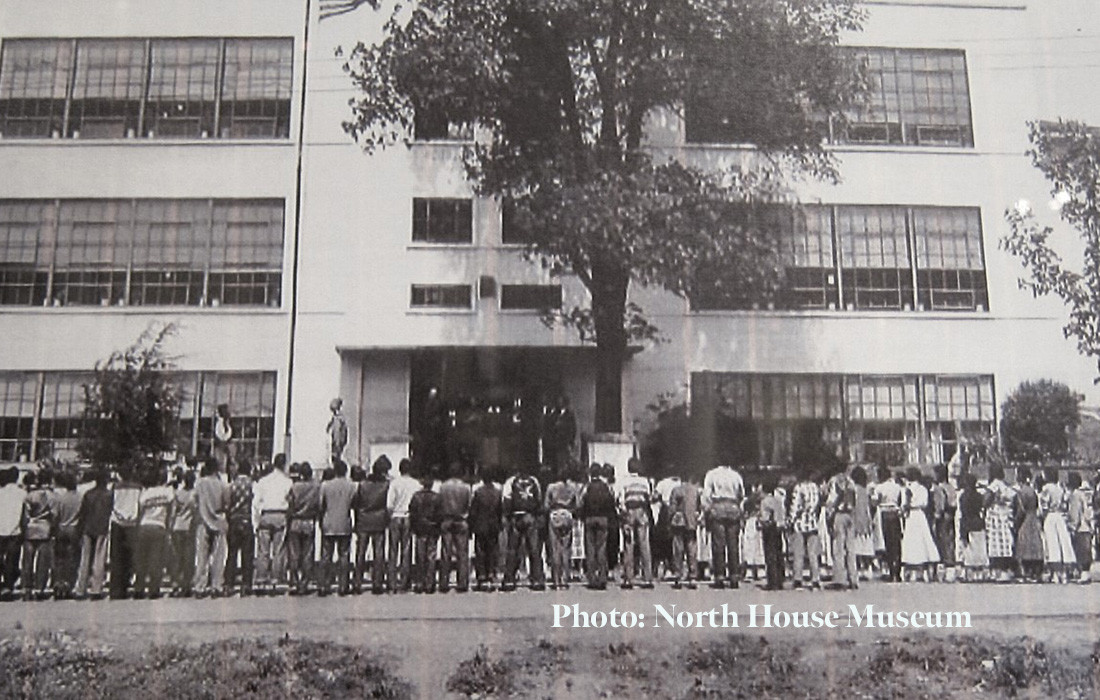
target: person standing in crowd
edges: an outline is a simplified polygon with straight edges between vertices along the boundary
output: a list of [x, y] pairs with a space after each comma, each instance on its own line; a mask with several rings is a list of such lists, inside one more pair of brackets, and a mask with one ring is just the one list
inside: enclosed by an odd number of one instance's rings
[[524, 465], [517, 474], [507, 480], [503, 488], [503, 510], [508, 521], [507, 551], [508, 555], [502, 590], [510, 591], [515, 589], [517, 572], [524, 557], [529, 563], [529, 579], [532, 590], [543, 590], [545, 586], [545, 576], [542, 563], [539, 518], [542, 501], [540, 484], [534, 475], [532, 466]]
[[372, 465], [370, 474], [362, 481], [358, 483], [353, 503], [355, 511], [356, 550], [354, 582], [353, 587], [356, 593], [361, 593], [369, 544], [372, 559], [371, 576], [371, 589], [373, 594], [380, 594], [385, 591], [386, 545], [386, 535], [388, 524], [387, 502], [389, 487], [388, 474], [391, 468], [389, 458], [382, 454]]
[[176, 597], [190, 597], [195, 571], [195, 534], [196, 502], [194, 489], [196, 480], [194, 471], [187, 471], [182, 474], [174, 492], [173, 516], [169, 535], [172, 566], [170, 577], [173, 582], [172, 595]]
[[473, 491], [468, 519], [470, 530], [474, 537], [474, 564], [476, 575], [476, 590], [493, 590], [495, 577], [499, 568], [499, 539], [502, 515], [502, 494], [500, 486], [494, 481], [495, 472], [484, 472], [481, 482]]
[[288, 497], [293, 482], [286, 473], [286, 454], [275, 454], [270, 471], [257, 481], [254, 487], [253, 515], [256, 526], [256, 546], [255, 583], [257, 591], [261, 594], [274, 594], [279, 586], [285, 583], [286, 555], [285, 547], [287, 526]]
[[22, 545], [21, 526], [22, 509], [25, 492], [19, 485], [19, 469], [15, 465], [0, 471], [0, 600], [13, 600], [16, 585], [20, 572], [20, 550]]
[[875, 502], [881, 522], [884, 551], [884, 563], [888, 573], [888, 581], [901, 582], [901, 552], [902, 535], [901, 512], [904, 496], [904, 491], [893, 472], [887, 471], [885, 479], [875, 487]]
[[677, 484], [669, 494], [667, 508], [672, 544], [671, 568], [673, 576], [673, 588], [677, 589], [681, 588], [681, 580], [686, 580], [686, 586], [693, 591], [696, 587], [695, 579], [698, 575], [698, 527], [702, 510], [700, 489], [695, 478]]
[[157, 466], [148, 466], [144, 472], [144, 486], [139, 497], [139, 517], [136, 533], [135, 562], [135, 598], [160, 598], [164, 571], [164, 558], [168, 543], [168, 532], [172, 521], [175, 498], [172, 489], [167, 485], [164, 470]]
[[83, 495], [78, 516], [78, 529], [81, 541], [80, 563], [78, 567], [75, 593], [77, 598], [83, 598], [89, 594], [89, 580], [91, 597], [99, 600], [102, 596], [106, 575], [108, 535], [110, 531], [114, 494], [108, 487], [110, 478], [109, 474], [104, 468], [95, 472], [94, 486]]
[[317, 522], [320, 516], [320, 484], [313, 479], [312, 466], [307, 462], [302, 462], [293, 471], [294, 482], [288, 494], [288, 518], [287, 547], [289, 562], [289, 583], [291, 595], [305, 595], [308, 591], [309, 583], [312, 575], [314, 558], [314, 541]]
[[433, 482], [431, 476], [425, 476], [421, 482], [421, 489], [414, 493], [409, 503], [409, 527], [415, 539], [416, 565], [415, 582], [412, 587], [414, 592], [434, 594], [436, 589], [435, 574], [440, 528], [440, 496], [432, 490]]
[[132, 468], [126, 467], [121, 470], [122, 480], [114, 486], [114, 493], [109, 551], [109, 590], [111, 599], [123, 599], [128, 596], [134, 571], [134, 551], [139, 512], [139, 502], [141, 486], [136, 480]]
[[976, 477], [971, 473], [964, 473], [960, 476], [959, 513], [959, 538], [962, 548], [962, 561], [964, 568], [964, 580], [972, 582], [983, 580], [989, 563], [986, 544], [985, 529], [985, 498], [978, 488]]
[[871, 568], [875, 553], [873, 540], [874, 520], [872, 512], [867, 473], [863, 467], [858, 466], [852, 469], [850, 478], [853, 493], [851, 498], [852, 508], [851, 516], [852, 522], [852, 530], [849, 548], [856, 555], [854, 569], [851, 560], [845, 562], [849, 574], [850, 588], [857, 589], [859, 577], [858, 571], [861, 563], [867, 568], [867, 579], [871, 574]]
[[950, 582], [955, 579], [956, 554], [956, 519], [958, 499], [957, 490], [948, 477], [948, 467], [943, 464], [937, 464], [934, 470], [935, 484], [931, 492], [933, 536], [943, 565], [938, 580]]
[[1026, 467], [1019, 467], [1016, 473], [1016, 499], [1015, 522], [1016, 558], [1024, 580], [1038, 583], [1042, 577], [1044, 554], [1041, 526], [1039, 516], [1039, 497], [1032, 483], [1032, 471]]
[[449, 589], [452, 564], [457, 569], [456, 580], [456, 589], [459, 594], [469, 591], [469, 528], [468, 519], [472, 498], [472, 489], [463, 479], [465, 472], [462, 462], [456, 461], [451, 463], [449, 470], [449, 478], [439, 486], [439, 502], [441, 537], [441, 556], [439, 578], [440, 591], [446, 593]]
[[1043, 529], [1046, 565], [1052, 582], [1067, 583], [1069, 575], [1076, 566], [1076, 558], [1067, 522], [1069, 495], [1059, 482], [1057, 471], [1050, 469], [1045, 472], [1045, 482], [1039, 494], [1040, 508], [1043, 515]]
[[1067, 521], [1073, 544], [1078, 570], [1080, 575], [1078, 582], [1084, 584], [1091, 583], [1093, 519], [1090, 490], [1087, 483], [1083, 483], [1080, 473], [1075, 471], [1068, 474], [1067, 483], [1069, 495], [1067, 517]]
[[609, 528], [616, 509], [615, 498], [609, 485], [602, 476], [603, 470], [599, 464], [592, 463], [589, 480], [581, 494], [578, 515], [583, 519], [585, 531], [586, 572], [588, 579], [588, 588], [596, 590], [606, 590], [608, 574], [607, 541]]
[[669, 521], [670, 513], [668, 506], [672, 491], [681, 484], [681, 477], [673, 472], [678, 470], [677, 465], [670, 463], [664, 463], [664, 477], [655, 483], [654, 490], [654, 501], [651, 507], [654, 513], [653, 526], [650, 531], [651, 552], [654, 569], [654, 577], [656, 581], [663, 580], [664, 574], [672, 572], [672, 535]]
[[773, 591], [782, 590], [785, 577], [785, 568], [783, 546], [783, 527], [786, 522], [785, 509], [777, 480], [771, 476], [767, 476], [763, 484], [763, 496], [760, 507], [759, 526], [764, 544], [766, 574], [767, 580], [764, 590]]
[[326, 431], [329, 440], [330, 454], [330, 459], [333, 463], [343, 458], [343, 453], [348, 441], [349, 434], [347, 422], [342, 413], [342, 398], [334, 398], [330, 403], [329, 407], [332, 415], [326, 427]]
[[[255, 535], [253, 519], [253, 508], [254, 494], [251, 473], [252, 467], [249, 459], [242, 459], [237, 467], [238, 473], [229, 486], [229, 498], [227, 512], [228, 529], [227, 534], [227, 562], [225, 572], [227, 591], [231, 593], [236, 587], [242, 597], [251, 595], [254, 575], [255, 551]], [[238, 573], [240, 580], [238, 585]]]
[[57, 531], [55, 543], [55, 559], [52, 588], [56, 600], [72, 598], [75, 588], [75, 580], [80, 557], [79, 515], [81, 503], [81, 496], [77, 491], [77, 478], [74, 472], [67, 470], [58, 473], [56, 480], [58, 488], [53, 495], [57, 519]]
[[653, 575], [649, 535], [651, 514], [649, 510], [652, 499], [652, 492], [648, 479], [639, 475], [640, 461], [636, 458], [629, 458], [627, 466], [628, 473], [619, 485], [617, 498], [623, 536], [623, 569], [622, 588], [629, 589], [633, 587], [633, 578], [635, 574], [635, 550], [640, 554], [642, 588], [653, 588]]
[[818, 485], [816, 476], [806, 473], [794, 487], [791, 494], [790, 525], [790, 539], [792, 555], [792, 576], [793, 586], [797, 588], [802, 586], [804, 568], [808, 566], [810, 573], [810, 586], [814, 589], [821, 589], [820, 568], [821, 542], [818, 531], [818, 527], [821, 504], [821, 491]]
[[544, 509], [547, 514], [551, 571], [551, 589], [568, 589], [571, 563], [574, 515], [577, 511], [580, 486], [573, 478], [572, 466], [564, 463], [558, 471], [559, 478], [547, 487], [544, 502]]
[[53, 510], [46, 476], [29, 472], [23, 477], [27, 492], [24, 498], [21, 525], [23, 535], [22, 572], [21, 576], [24, 600], [41, 599], [45, 597], [45, 593], [53, 560], [53, 539], [56, 523], [56, 515]]
[[706, 473], [701, 498], [706, 516], [706, 524], [712, 540], [713, 588], [724, 588], [727, 584], [732, 588], [739, 588], [740, 564], [739, 544], [743, 502], [745, 496], [744, 485], [741, 475], [729, 465], [718, 465]]
[[353, 530], [352, 515], [352, 505], [356, 492], [356, 486], [348, 477], [348, 466], [341, 460], [335, 460], [333, 464], [334, 478], [321, 484], [320, 497], [322, 548], [321, 556], [322, 566], [322, 578], [319, 595], [326, 596], [331, 592], [334, 568], [333, 563], [334, 553], [336, 558], [335, 569], [338, 593], [346, 596], [350, 591], [349, 573], [350, 565], [350, 541]]
[[1013, 510], [1016, 493], [1004, 481], [1005, 474], [1003, 466], [996, 464], [989, 464], [989, 483], [987, 487], [986, 522], [986, 534], [988, 553], [991, 567], [997, 571], [999, 580], [1006, 581], [1011, 579], [1014, 568]]
[[421, 487], [420, 483], [411, 476], [412, 463], [408, 458], [403, 458], [399, 463], [397, 477], [391, 481], [387, 494], [387, 510], [390, 516], [388, 530], [388, 579], [391, 593], [410, 591], [412, 581], [410, 575], [412, 560], [412, 536], [409, 514], [409, 505], [413, 496]]
[[220, 472], [225, 475], [232, 481], [236, 475], [236, 456], [237, 446], [231, 421], [231, 417], [228, 404], [217, 405], [214, 421], [213, 439], [213, 450]]
[[856, 534], [857, 485], [842, 468], [827, 483], [825, 510], [827, 514], [827, 521], [831, 521], [833, 554], [832, 588], [858, 589], [858, 570], [854, 542]]
[[209, 458], [203, 465], [195, 487], [196, 521], [195, 532], [196, 568], [193, 589], [198, 598], [208, 595], [221, 596], [224, 590], [224, 577], [227, 555], [227, 541], [228, 523], [226, 515], [229, 504], [229, 487], [222, 481], [217, 458]]
[[923, 576], [924, 581], [929, 582], [932, 578], [932, 569], [939, 561], [940, 557], [928, 523], [926, 513], [929, 503], [929, 491], [921, 482], [921, 473], [919, 467], [910, 467], [907, 473], [907, 481], [904, 504], [906, 514], [902, 544], [902, 561], [912, 579], [916, 580], [919, 575]]

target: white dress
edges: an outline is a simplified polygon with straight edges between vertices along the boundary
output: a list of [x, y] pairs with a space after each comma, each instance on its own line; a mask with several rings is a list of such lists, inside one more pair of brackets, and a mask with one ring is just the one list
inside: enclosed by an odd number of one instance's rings
[[928, 490], [921, 483], [913, 482], [908, 485], [908, 512], [903, 531], [902, 546], [902, 563], [911, 566], [920, 566], [941, 561], [938, 550], [930, 530], [924, 510], [929, 504]]

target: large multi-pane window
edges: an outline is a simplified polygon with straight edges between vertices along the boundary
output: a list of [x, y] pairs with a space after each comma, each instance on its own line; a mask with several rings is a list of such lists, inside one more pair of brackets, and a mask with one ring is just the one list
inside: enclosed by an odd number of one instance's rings
[[[793, 209], [773, 209], [765, 221], [775, 229], [779, 255], [785, 269], [785, 284], [778, 303], [781, 309], [801, 309], [981, 311], [989, 308], [979, 209], [962, 207], [922, 207], [855, 205], [833, 206], [810, 205]], [[725, 304], [692, 297], [693, 310], [745, 308], [743, 304]]]
[[209, 306], [232, 305], [279, 306], [282, 280], [284, 205], [282, 200], [159, 199], [99, 200], [0, 200], [0, 303], [10, 305], [85, 306]]
[[293, 43], [291, 38], [196, 38], [190, 39], [6, 39], [0, 47], [0, 137], [21, 138], [287, 138], [290, 132]]
[[[844, 120], [821, 125], [828, 142], [839, 143], [906, 145], [974, 146], [965, 54], [962, 50], [846, 47], [845, 51], [865, 67], [869, 88], [861, 101], [848, 110]], [[685, 106], [685, 137], [689, 143], [744, 143], [760, 126], [741, 123], [743, 116], [724, 112], [714, 105], [722, 103], [700, 94]]]
[[879, 143], [888, 144], [974, 146], [965, 56], [964, 51], [932, 49], [848, 48], [867, 68], [870, 88], [864, 100], [847, 114], [847, 123], [832, 128], [832, 139], [839, 143]]
[[[85, 386], [94, 379], [90, 372], [0, 372], [0, 460], [39, 459], [52, 456], [71, 457], [76, 455], [86, 424], [84, 413]], [[239, 455], [251, 458], [269, 459], [274, 451], [276, 372], [179, 372], [173, 376], [181, 397], [177, 438], [178, 449], [184, 454], [204, 456], [211, 454], [216, 407], [223, 403], [228, 406]]]
[[713, 421], [713, 458], [762, 464], [785, 465], [820, 457], [823, 451], [845, 452], [851, 461], [889, 466], [948, 461], [955, 452], [959, 435], [990, 435], [994, 428], [993, 378], [988, 375], [850, 375], [699, 372], [692, 375], [692, 412], [697, 421]]
[[473, 242], [472, 223], [472, 200], [464, 198], [413, 198], [413, 220], [412, 241], [419, 243], [466, 244]]
[[413, 308], [434, 309], [473, 309], [473, 302], [472, 285], [464, 284], [413, 284], [411, 288], [410, 303]]

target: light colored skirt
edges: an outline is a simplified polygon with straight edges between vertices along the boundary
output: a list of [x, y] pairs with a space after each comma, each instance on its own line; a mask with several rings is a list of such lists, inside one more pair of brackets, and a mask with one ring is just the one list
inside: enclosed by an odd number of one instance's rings
[[924, 511], [914, 510], [908, 514], [904, 528], [902, 542], [902, 562], [907, 565], [916, 566], [939, 562], [940, 558], [936, 544], [933, 538]]
[[1045, 558], [1046, 564], [1059, 564], [1076, 565], [1077, 562], [1066, 520], [1065, 515], [1059, 512], [1052, 512], [1047, 514], [1044, 520], [1043, 534]]
[[976, 531], [970, 533], [965, 540], [960, 540], [963, 546], [961, 559], [965, 567], [987, 567], [989, 564], [989, 559], [986, 547], [986, 535], [985, 531]]
[[744, 566], [765, 566], [763, 539], [757, 525], [758, 520], [754, 515], [745, 519], [741, 535], [741, 554]]

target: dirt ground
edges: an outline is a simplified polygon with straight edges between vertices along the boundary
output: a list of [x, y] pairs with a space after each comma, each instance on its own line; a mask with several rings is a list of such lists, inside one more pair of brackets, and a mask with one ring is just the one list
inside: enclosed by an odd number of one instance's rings
[[[1100, 687], [1094, 676], [1093, 648], [1100, 636], [1100, 589], [1094, 586], [873, 584], [854, 592], [673, 591], [666, 587], [643, 591], [597, 593], [581, 589], [549, 593], [515, 593], [248, 599], [13, 603], [0, 604], [0, 639], [18, 640], [63, 630], [79, 641], [134, 659], [157, 644], [195, 649], [203, 644], [242, 639], [269, 646], [286, 640], [331, 643], [361, 652], [408, 686], [411, 697], [721, 698], [816, 697], [1097, 697]], [[964, 629], [748, 628], [748, 605], [767, 605], [784, 612], [835, 612], [843, 619], [849, 605], [896, 611], [969, 611], [972, 626]], [[555, 604], [589, 611], [629, 610], [645, 616], [649, 626], [630, 629], [553, 627]], [[739, 629], [654, 627], [655, 606], [705, 612], [724, 603], [740, 614]]]

